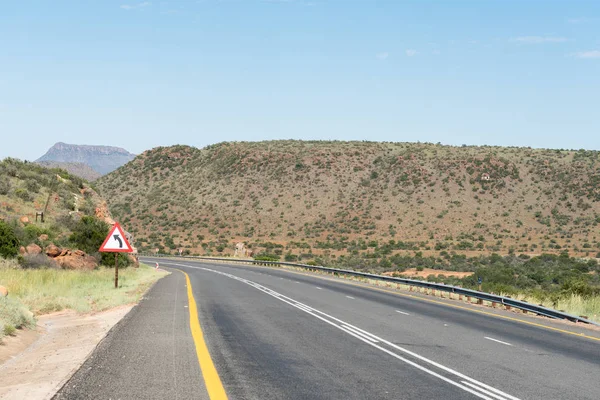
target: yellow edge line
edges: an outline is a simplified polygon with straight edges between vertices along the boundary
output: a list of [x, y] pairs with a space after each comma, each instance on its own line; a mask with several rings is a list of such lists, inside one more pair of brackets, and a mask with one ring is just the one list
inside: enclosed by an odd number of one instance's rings
[[[323, 280], [337, 282], [366, 289], [373, 290], [410, 298], [421, 301], [428, 302], [481, 314], [525, 324], [545, 329], [559, 332], [593, 340], [600, 342], [600, 338], [586, 335], [587, 334], [574, 332], [537, 323], [507, 316], [500, 315], [481, 310], [472, 309], [467, 307], [451, 304], [435, 300], [423, 298], [416, 296], [397, 292], [380, 288], [367, 286], [345, 281], [344, 278], [340, 278], [340, 280], [327, 278], [318, 274], [310, 274], [294, 271], [288, 269], [282, 268], [282, 270], [299, 275], [317, 277]], [[269, 269], [269, 267], [251, 265], [249, 266]]]
[[189, 305], [190, 323], [190, 327], [196, 350], [198, 360], [210, 400], [228, 400], [227, 396], [217, 371], [212, 360], [206, 344], [204, 340], [203, 334], [198, 316], [197, 307], [192, 290], [192, 286], [188, 275], [185, 271], [177, 270], [185, 274], [187, 285], [187, 292]]

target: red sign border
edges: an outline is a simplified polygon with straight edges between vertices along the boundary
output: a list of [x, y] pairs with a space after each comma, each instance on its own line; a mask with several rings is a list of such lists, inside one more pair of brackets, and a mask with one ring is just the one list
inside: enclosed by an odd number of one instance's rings
[[[127, 240], [123, 230], [118, 222], [115, 223], [98, 252], [111, 252], [116, 253], [120, 252], [127, 253], [132, 253], [133, 249]], [[118, 232], [122, 238], [126, 247], [122, 249], [103, 249], [109, 240], [116, 230], [118, 230]]]

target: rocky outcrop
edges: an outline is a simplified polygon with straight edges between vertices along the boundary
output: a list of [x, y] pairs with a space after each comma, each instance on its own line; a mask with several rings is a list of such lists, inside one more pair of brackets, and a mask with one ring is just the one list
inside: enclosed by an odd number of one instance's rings
[[54, 259], [58, 264], [61, 268], [65, 269], [76, 270], [92, 270], [98, 267], [98, 261], [93, 257], [80, 250], [70, 250], [66, 249], [61, 252], [59, 256], [55, 257]]
[[51, 243], [45, 248], [45, 252], [47, 256], [52, 257], [52, 258], [57, 257], [61, 254], [62, 250], [57, 246]]
[[102, 201], [96, 208], [95, 210], [95, 214], [96, 218], [105, 222], [111, 226], [115, 224], [115, 222], [112, 218], [109, 211], [106, 201]]
[[30, 255], [34, 255], [39, 254], [42, 252], [42, 248], [36, 244], [32, 243], [33, 244], [29, 244], [26, 248], [26, 253]]

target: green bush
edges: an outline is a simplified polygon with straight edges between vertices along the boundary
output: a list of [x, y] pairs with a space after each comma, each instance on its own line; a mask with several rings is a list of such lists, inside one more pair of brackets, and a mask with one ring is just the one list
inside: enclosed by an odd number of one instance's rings
[[288, 253], [287, 253], [284, 258], [285, 261], [288, 262], [293, 262], [298, 261], [298, 256], [294, 254]]
[[36, 180], [32, 179], [27, 179], [25, 182], [25, 186], [27, 190], [34, 193], [38, 193], [41, 187], [39, 183]]
[[279, 261], [280, 259], [280, 257], [274, 254], [265, 253], [261, 253], [254, 257], [254, 260], [259, 261]]
[[[114, 253], [101, 253], [100, 264], [107, 267], [115, 267], [115, 258]], [[119, 268], [129, 267], [132, 263], [127, 255], [122, 253], [117, 253], [118, 263]]]
[[109, 227], [106, 223], [91, 216], [84, 216], [74, 227], [69, 241], [80, 250], [84, 251], [89, 254], [97, 253], [109, 232]]
[[8, 178], [3, 176], [0, 176], [0, 195], [7, 195], [9, 192], [11, 188], [10, 182]]
[[15, 194], [16, 196], [24, 201], [31, 201], [32, 199], [31, 195], [30, 194], [26, 189], [22, 188], [19, 188], [15, 190]]
[[20, 243], [12, 227], [3, 221], [0, 220], [0, 256], [7, 258], [13, 258], [17, 256]]

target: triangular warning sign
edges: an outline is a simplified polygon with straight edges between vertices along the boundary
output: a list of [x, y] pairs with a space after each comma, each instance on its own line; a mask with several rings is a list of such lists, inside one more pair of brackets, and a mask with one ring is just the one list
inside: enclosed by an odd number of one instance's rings
[[102, 245], [99, 250], [101, 252], [133, 252], [133, 250], [126, 238], [124, 232], [117, 222], [113, 227]]

